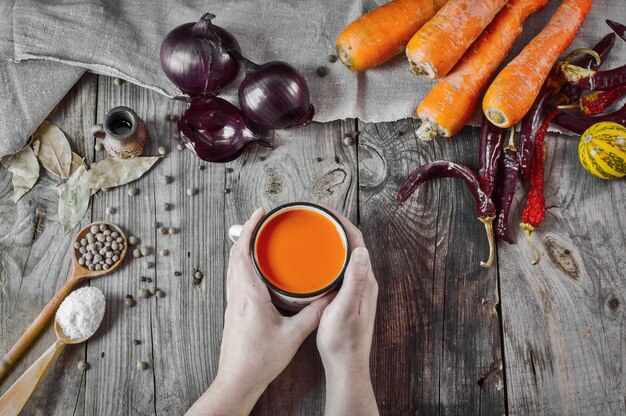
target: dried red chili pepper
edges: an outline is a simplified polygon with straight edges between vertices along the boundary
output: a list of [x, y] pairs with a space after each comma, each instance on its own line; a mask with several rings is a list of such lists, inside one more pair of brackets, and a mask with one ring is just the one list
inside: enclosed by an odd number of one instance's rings
[[605, 121], [611, 121], [622, 125], [626, 125], [626, 103], [624, 106], [612, 113], [593, 116], [585, 116], [575, 115], [563, 112], [558, 115], [553, 121], [560, 126], [569, 130], [575, 133], [581, 134], [594, 124]]
[[596, 91], [581, 97], [578, 103], [574, 104], [558, 106], [559, 110], [576, 108], [586, 115], [596, 115], [602, 113], [607, 108], [626, 95], [626, 84], [622, 86], [608, 91]]
[[557, 109], [547, 115], [546, 118], [538, 130], [535, 141], [535, 155], [531, 169], [530, 188], [526, 206], [522, 214], [522, 222], [520, 226], [524, 232], [535, 255], [534, 265], [540, 262], [541, 256], [533, 240], [531, 235], [541, 223], [545, 216], [544, 177], [544, 140], [550, 123], [561, 111]]
[[[594, 56], [588, 54], [574, 60], [573, 63], [583, 68], [598, 69], [604, 64], [615, 43], [615, 33], [609, 33], [602, 38], [592, 49], [600, 58], [600, 63], [597, 62]], [[559, 98], [564, 104], [573, 102], [579, 99], [583, 94], [585, 90], [576, 86], [567, 83], [556, 73], [553, 75], [563, 84], [559, 96]]]
[[598, 71], [591, 69], [582, 68], [575, 65], [563, 63], [558, 63], [558, 74], [569, 83], [585, 90], [597, 91], [613, 89], [626, 84], [626, 65], [612, 69], [603, 71]]
[[491, 267], [495, 258], [495, 242], [492, 224], [496, 214], [495, 206], [487, 194], [482, 190], [477, 175], [467, 166], [450, 161], [440, 160], [416, 168], [407, 178], [399, 189], [396, 199], [401, 204], [405, 202], [414, 192], [418, 186], [431, 179], [444, 177], [457, 178], [462, 180], [470, 191], [475, 200], [478, 213], [478, 218], [485, 226], [489, 244], [489, 257], [487, 261], [479, 263], [483, 267]]
[[518, 152], [515, 143], [515, 129], [511, 127], [510, 132], [509, 142], [503, 150], [499, 168], [495, 203], [497, 210], [497, 216], [495, 220], [495, 233], [499, 238], [512, 244], [513, 242], [508, 233], [508, 218], [512, 201], [518, 181], [519, 159], [517, 154]]
[[[561, 103], [568, 104], [579, 99], [582, 94], [583, 90], [571, 84], [567, 84], [554, 70], [546, 81], [532, 107], [522, 120], [520, 128], [520, 137], [518, 150], [519, 164], [519, 169], [523, 177], [528, 178], [530, 174], [536, 132], [543, 120], [545, 110], [549, 101], [558, 96]], [[563, 62], [568, 63], [572, 60], [579, 66], [585, 68], [599, 68], [612, 49], [615, 39], [615, 33], [610, 33], [605, 36], [594, 46], [592, 50], [582, 49], [573, 52], [566, 57]]]
[[498, 161], [500, 157], [506, 130], [498, 127], [491, 123], [487, 117], [483, 113], [483, 118], [481, 128], [481, 132], [479, 148], [479, 171], [478, 171], [481, 187], [488, 196], [491, 197], [494, 187], [495, 178], [498, 166]]
[[606, 22], [613, 31], [624, 40], [626, 41], [626, 25], [610, 20], [607, 19]]

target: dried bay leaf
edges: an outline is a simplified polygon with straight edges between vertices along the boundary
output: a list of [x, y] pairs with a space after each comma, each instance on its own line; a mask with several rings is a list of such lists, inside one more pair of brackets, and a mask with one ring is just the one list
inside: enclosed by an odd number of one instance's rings
[[87, 168], [86, 163], [85, 165], [84, 160], [81, 156], [74, 152], [72, 152], [72, 156], [70, 170], [70, 176], [72, 176], [80, 166], [85, 166], [83, 167]]
[[83, 219], [88, 207], [90, 198], [89, 177], [88, 172], [84, 166], [79, 166], [75, 173], [70, 177], [65, 184], [63, 189], [60, 194], [59, 201], [58, 216], [63, 228], [66, 233], [77, 225]]
[[14, 202], [16, 202], [34, 186], [39, 176], [39, 164], [31, 147], [30, 146], [26, 146], [16, 154], [4, 157], [2, 160], [2, 164], [13, 174], [12, 179], [13, 188], [14, 192], [13, 197]]
[[160, 157], [138, 157], [127, 159], [109, 157], [93, 165], [89, 171], [89, 184], [92, 194], [103, 188], [111, 188], [131, 182], [139, 178], [153, 166]]
[[46, 120], [45, 119], [33, 135], [33, 143], [34, 147], [38, 146], [38, 151], [36, 155], [44, 168], [49, 172], [62, 179], [66, 179], [70, 176], [70, 172], [72, 159], [72, 153], [69, 142], [64, 134], [58, 127]]

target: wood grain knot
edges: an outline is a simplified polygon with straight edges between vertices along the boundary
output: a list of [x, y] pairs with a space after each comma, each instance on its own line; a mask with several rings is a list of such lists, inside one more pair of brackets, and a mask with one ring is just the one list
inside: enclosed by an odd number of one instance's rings
[[543, 240], [543, 244], [547, 252], [549, 257], [555, 266], [561, 270], [566, 275], [575, 280], [580, 280], [580, 268], [573, 255], [571, 250], [564, 247], [562, 243], [558, 241], [554, 238], [549, 236], [544, 236]]
[[320, 199], [333, 194], [336, 188], [345, 182], [348, 175], [343, 168], [336, 168], [326, 173], [321, 177], [318, 180], [311, 190], [311, 195], [315, 198]]
[[265, 188], [265, 192], [268, 197], [272, 198], [276, 198], [282, 194], [284, 189], [284, 179], [276, 168], [266, 168], [265, 171], [266, 177]]
[[376, 188], [382, 185], [386, 180], [388, 173], [387, 164], [383, 156], [379, 150], [372, 147], [367, 144], [362, 144], [359, 148], [359, 182], [360, 186], [370, 188]]

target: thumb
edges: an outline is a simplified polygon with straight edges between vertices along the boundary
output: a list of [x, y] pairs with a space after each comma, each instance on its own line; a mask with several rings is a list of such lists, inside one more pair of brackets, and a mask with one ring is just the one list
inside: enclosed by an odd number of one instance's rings
[[295, 315], [289, 318], [294, 327], [294, 331], [300, 335], [302, 341], [318, 327], [323, 313], [325, 309], [335, 297], [335, 293], [332, 293], [314, 301]]
[[359, 303], [364, 289], [370, 274], [370, 263], [368, 250], [363, 247], [357, 247], [353, 252], [349, 263], [345, 273], [342, 286], [338, 293], [337, 297], [338, 303], [349, 309], [353, 307]]

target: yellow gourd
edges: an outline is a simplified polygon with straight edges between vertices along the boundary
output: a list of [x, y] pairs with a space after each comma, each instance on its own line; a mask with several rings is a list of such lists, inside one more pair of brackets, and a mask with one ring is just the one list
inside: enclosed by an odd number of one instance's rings
[[582, 165], [588, 172], [597, 177], [604, 179], [613, 179], [620, 178], [626, 175], [626, 127], [613, 122], [600, 122], [589, 127], [581, 136], [578, 149], [579, 158]]

